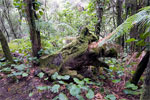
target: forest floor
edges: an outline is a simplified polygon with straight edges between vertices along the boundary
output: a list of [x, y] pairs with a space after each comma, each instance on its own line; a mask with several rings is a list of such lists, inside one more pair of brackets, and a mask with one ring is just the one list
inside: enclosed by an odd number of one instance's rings
[[[40, 91], [35, 87], [46, 85], [52, 85], [52, 83], [50, 82], [46, 83], [44, 82], [40, 79], [36, 77], [27, 77], [29, 78], [20, 79], [19, 82], [15, 82], [15, 84], [12, 79], [8, 79], [4, 78], [0, 80], [0, 100], [51, 100], [56, 97], [59, 93], [51, 93], [53, 92], [46, 90], [48, 91]], [[119, 99], [128, 100], [139, 100], [139, 96], [127, 95], [125, 95], [122, 91], [124, 86], [121, 85], [124, 83], [123, 81], [118, 84], [113, 84], [112, 82], [105, 80], [103, 88], [107, 89], [118, 98], [115, 100], [121, 100]], [[105, 95], [100, 93], [100, 87], [96, 86], [91, 86], [91, 88], [93, 88], [95, 93], [95, 97], [91, 100], [105, 100], [104, 97]], [[66, 94], [69, 99], [70, 100], [79, 100], [69, 94], [69, 92], [66, 88], [65, 90], [65, 85], [62, 85], [59, 92], [64, 92], [62, 93]], [[85, 97], [85, 93], [80, 94], [86, 99], [84, 100], [89, 100]], [[31, 92], [34, 95], [30, 96]]]
[[[49, 90], [40, 90], [36, 87], [43, 86], [52, 86], [57, 83], [56, 82], [52, 82], [48, 80], [44, 80], [44, 79], [39, 77], [36, 75], [35, 74], [38, 69], [38, 67], [30, 67], [29, 70], [28, 74], [30, 74], [26, 77], [23, 77], [18, 75], [17, 77], [9, 77], [5, 74], [2, 72], [0, 72], [0, 78], [1, 76], [0, 83], [0, 100], [56, 100], [58, 99], [53, 99], [60, 94], [58, 93], [64, 93], [67, 97], [70, 100], [78, 100], [78, 99], [70, 94], [69, 91], [64, 84], [60, 84], [59, 92], [55, 93]], [[103, 73], [105, 78], [99, 80], [100, 83], [104, 83], [100, 86], [94, 85], [88, 85], [94, 92], [94, 98], [90, 100], [139, 100], [140, 96], [140, 94], [136, 95], [126, 94], [122, 91], [124, 91], [126, 82], [131, 78], [131, 75], [126, 71], [136, 69], [132, 67], [130, 67], [125, 69], [124, 75], [120, 76], [114, 75], [113, 80], [118, 80], [118, 78], [121, 79], [117, 82], [114, 82], [107, 77], [109, 75], [105, 75], [108, 73]], [[89, 100], [86, 96], [87, 91], [83, 91], [80, 93], [84, 100]], [[107, 94], [111, 94], [115, 96], [115, 98], [111, 97], [110, 98], [106, 98]]]

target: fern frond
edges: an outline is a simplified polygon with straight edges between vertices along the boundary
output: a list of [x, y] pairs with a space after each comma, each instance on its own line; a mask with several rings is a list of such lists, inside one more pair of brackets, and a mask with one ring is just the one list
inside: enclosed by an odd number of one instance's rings
[[142, 11], [141, 11], [134, 15], [130, 17], [123, 23], [119, 26], [110, 34], [106, 37], [100, 41], [99, 40], [98, 46], [102, 46], [104, 43], [114, 40], [118, 38], [124, 34], [129, 34], [130, 30], [136, 25], [139, 25], [141, 27], [145, 26], [147, 31], [149, 31], [150, 29], [149, 30], [150, 26], [150, 6], [143, 8]]

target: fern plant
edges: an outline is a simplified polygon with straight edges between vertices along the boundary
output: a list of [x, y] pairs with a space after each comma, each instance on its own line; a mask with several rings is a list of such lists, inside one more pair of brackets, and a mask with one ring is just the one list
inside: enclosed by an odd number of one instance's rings
[[138, 25], [139, 29], [143, 27], [146, 28], [144, 33], [143, 36], [145, 35], [146, 37], [142, 39], [144, 39], [149, 35], [150, 29], [150, 6], [147, 7], [143, 8], [142, 7], [141, 11], [125, 20], [125, 22], [123, 23], [115, 29], [115, 30], [102, 40], [100, 41], [99, 41], [98, 45], [99, 47], [103, 45], [105, 43], [116, 39], [124, 34], [129, 34], [130, 30], [136, 25]]

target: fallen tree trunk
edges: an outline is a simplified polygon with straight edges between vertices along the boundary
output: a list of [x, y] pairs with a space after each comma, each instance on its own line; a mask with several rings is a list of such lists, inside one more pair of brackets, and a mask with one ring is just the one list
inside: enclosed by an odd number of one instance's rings
[[[93, 41], [97, 41], [99, 39], [94, 34], [90, 33], [88, 29], [87, 28], [83, 28], [81, 32], [79, 37], [74, 41], [70, 43], [70, 44], [63, 48], [55, 54], [44, 56], [43, 55], [40, 59], [40, 65], [42, 69], [51, 75], [52, 74], [55, 72], [61, 72], [65, 74], [70, 74], [77, 75], [77, 73], [81, 73], [80, 74], [87, 77], [86, 75], [90, 75], [88, 72], [88, 68], [85, 67], [87, 66], [95, 66], [96, 68], [100, 67], [104, 67], [109, 68], [109, 67], [105, 62], [98, 60], [98, 58], [103, 57], [114, 57], [118, 54], [117, 53], [115, 49], [116, 48], [108, 48], [112, 46], [110, 46], [106, 44], [100, 47], [92, 48], [90, 48], [89, 43], [90, 45]], [[67, 72], [69, 71], [65, 69], [74, 70], [76, 70], [75, 74], [71, 71]], [[84, 74], [83, 72], [84, 69]]]

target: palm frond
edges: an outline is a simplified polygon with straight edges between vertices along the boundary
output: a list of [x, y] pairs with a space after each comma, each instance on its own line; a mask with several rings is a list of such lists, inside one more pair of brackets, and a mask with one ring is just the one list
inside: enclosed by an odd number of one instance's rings
[[124, 34], [129, 34], [130, 30], [136, 25], [139, 25], [141, 27], [145, 26], [146, 27], [146, 31], [149, 31], [150, 29], [149, 30], [150, 26], [150, 6], [140, 9], [143, 11], [141, 11], [136, 14], [132, 16], [127, 19], [126, 20], [126, 21], [119, 26], [110, 34], [97, 44], [99, 45], [97, 46], [101, 46], [105, 43], [116, 39]]

